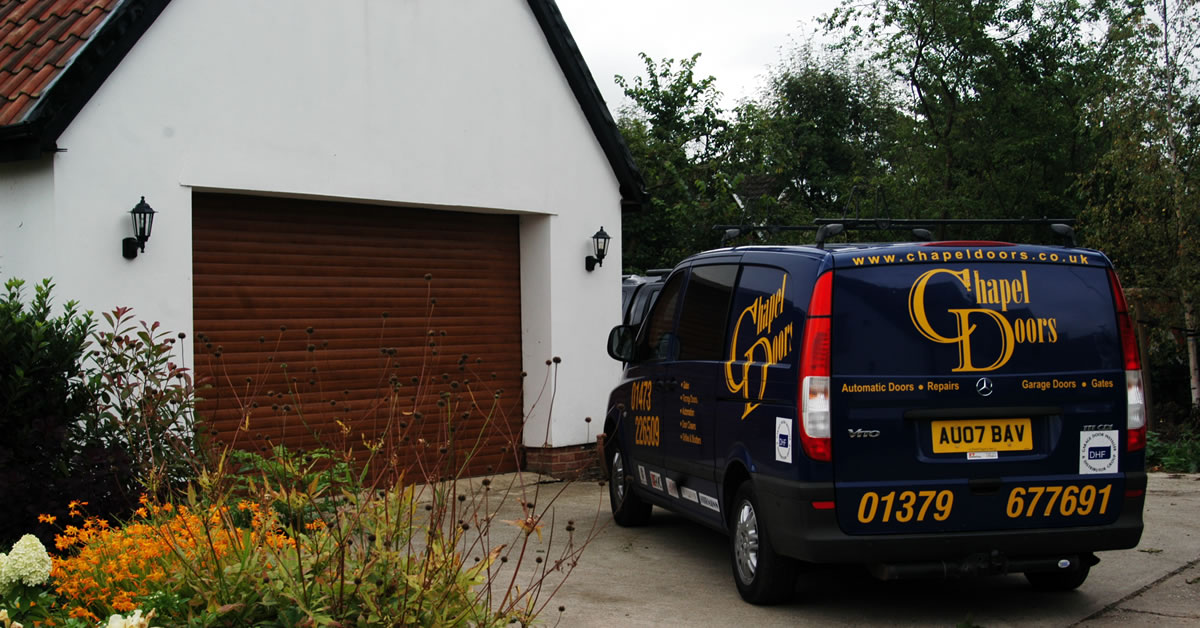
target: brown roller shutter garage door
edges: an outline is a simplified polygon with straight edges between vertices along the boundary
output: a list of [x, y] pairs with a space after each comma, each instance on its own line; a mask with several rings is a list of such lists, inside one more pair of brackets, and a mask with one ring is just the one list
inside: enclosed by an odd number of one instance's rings
[[293, 448], [329, 445], [339, 450], [353, 448], [361, 461], [370, 445], [380, 445], [373, 469], [425, 467], [426, 476], [465, 466], [474, 474], [515, 470], [521, 433], [521, 353], [518, 218], [511, 216], [197, 193], [193, 210], [194, 343], [200, 415], [216, 442], [256, 451], [279, 443]]

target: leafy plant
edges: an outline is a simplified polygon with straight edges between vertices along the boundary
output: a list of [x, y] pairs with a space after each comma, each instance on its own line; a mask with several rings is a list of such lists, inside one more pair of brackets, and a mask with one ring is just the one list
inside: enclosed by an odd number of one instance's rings
[[336, 488], [350, 486], [354, 479], [352, 466], [346, 461], [338, 458], [333, 450], [325, 448], [302, 451], [292, 450], [282, 445], [274, 445], [269, 458], [253, 451], [232, 449], [227, 453], [233, 466], [232, 489], [237, 494], [253, 494], [261, 490], [272, 496], [271, 506], [285, 522], [298, 529], [317, 519], [320, 514], [335, 511], [338, 502], [331, 494]]
[[172, 361], [176, 340], [185, 338], [182, 333], [175, 336], [159, 329], [160, 323], [133, 322], [131, 308], [119, 307], [110, 312], [101, 313], [109, 329], [95, 333], [96, 349], [91, 354], [89, 386], [94, 390], [96, 403], [84, 424], [84, 438], [111, 444], [125, 450], [132, 459], [138, 478], [148, 490], [158, 493], [172, 486], [181, 486], [194, 475], [196, 453], [201, 453], [193, 413], [193, 389], [190, 371]]
[[0, 553], [0, 621], [13, 621], [30, 623], [43, 621], [48, 618], [53, 596], [42, 587], [50, 575], [51, 560], [44, 547], [34, 536], [26, 534], [6, 554]]
[[1200, 435], [1193, 424], [1189, 424], [1170, 436], [1159, 432], [1148, 432], [1146, 453], [1148, 467], [1169, 472], [1195, 473], [1200, 472]]
[[129, 307], [102, 314], [110, 328], [97, 332], [90, 312], [80, 312], [74, 300], [66, 303], [60, 316], [52, 317], [52, 285], [48, 279], [37, 285], [28, 306], [23, 301], [23, 280], [10, 279], [0, 300], [0, 434], [0, 500], [7, 505], [0, 512], [0, 541], [12, 539], [31, 529], [48, 545], [52, 539], [52, 529], [38, 521], [68, 516], [67, 502], [85, 494], [93, 511], [107, 518], [126, 519], [136, 506], [136, 497], [143, 487], [157, 493], [185, 483], [194, 469], [197, 436], [191, 410], [193, 400], [190, 373], [170, 360], [177, 339], [158, 329], [160, 324], [134, 323]]
[[47, 279], [36, 285], [28, 305], [24, 300], [24, 281], [13, 278], [5, 282], [5, 292], [0, 297], [0, 435], [0, 504], [0, 545], [12, 541], [32, 530], [47, 545], [52, 541], [52, 528], [39, 522], [39, 514], [66, 517], [66, 502], [78, 495], [87, 495], [99, 513], [128, 513], [131, 502], [125, 496], [135, 476], [127, 454], [117, 443], [96, 437], [79, 428], [93, 407], [94, 395], [82, 365], [94, 324], [89, 312], [81, 312], [73, 300], [65, 303], [59, 316], [52, 315], [52, 283]]

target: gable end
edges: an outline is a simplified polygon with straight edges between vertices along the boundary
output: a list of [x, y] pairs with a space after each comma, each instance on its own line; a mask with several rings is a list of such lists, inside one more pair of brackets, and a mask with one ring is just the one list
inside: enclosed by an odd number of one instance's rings
[[622, 199], [622, 209], [626, 211], [640, 209], [647, 200], [644, 181], [623, 138], [612, 117], [575, 41], [569, 31], [560, 11], [553, 0], [527, 0], [570, 87], [619, 182]]
[[0, 162], [37, 159], [42, 153], [58, 151], [56, 140], [171, 0], [122, 0], [65, 68], [55, 76], [20, 123], [0, 127]]

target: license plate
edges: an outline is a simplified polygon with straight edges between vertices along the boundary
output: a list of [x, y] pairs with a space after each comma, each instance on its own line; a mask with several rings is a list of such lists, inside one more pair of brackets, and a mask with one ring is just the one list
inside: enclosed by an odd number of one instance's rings
[[1028, 451], [1033, 449], [1031, 422], [1030, 418], [1010, 418], [1005, 419], [948, 420], [932, 422], [932, 449], [935, 454], [956, 453], [1012, 451]]

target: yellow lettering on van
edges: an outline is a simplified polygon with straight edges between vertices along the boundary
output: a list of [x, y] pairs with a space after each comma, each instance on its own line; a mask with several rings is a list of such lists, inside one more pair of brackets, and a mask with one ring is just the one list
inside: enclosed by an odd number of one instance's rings
[[650, 411], [652, 404], [652, 380], [644, 380], [635, 382], [631, 386], [631, 409], [635, 411]]
[[[781, 362], [792, 352], [794, 331], [792, 322], [774, 332], [774, 323], [785, 310], [785, 296], [787, 277], [785, 273], [778, 290], [766, 297], [758, 297], [740, 313], [734, 327], [729, 349], [728, 360], [725, 364], [725, 376], [727, 388], [731, 393], [740, 395], [746, 400], [741, 419], [748, 417], [761, 403], [766, 391], [768, 367]], [[754, 325], [754, 340], [743, 350], [738, 344], [742, 329], [742, 324], [747, 322]], [[756, 370], [760, 379], [756, 390], [751, 390], [751, 376]], [[741, 360], [740, 369], [734, 367]]]
[[948, 338], [937, 333], [932, 327], [928, 319], [925, 308], [925, 292], [928, 282], [935, 276], [939, 274], [949, 274], [957, 278], [969, 292], [970, 286], [968, 271], [964, 269], [960, 271], [939, 268], [927, 271], [918, 277], [910, 291], [909, 300], [909, 308], [910, 318], [919, 332], [926, 338], [934, 342], [942, 344], [953, 344], [959, 341], [959, 338]]
[[[974, 274], [974, 283], [968, 269], [955, 271], [943, 268], [929, 270], [920, 275], [911, 288], [908, 302], [910, 319], [919, 333], [927, 339], [936, 343], [957, 345], [959, 362], [952, 372], [984, 372], [999, 369], [1011, 359], [1017, 340], [1012, 324], [998, 311], [985, 308], [970, 308], [948, 309], [947, 312], [955, 317], [956, 327], [954, 335], [944, 335], [933, 328], [926, 310], [926, 291], [928, 283], [939, 274], [949, 274], [958, 281], [966, 292], [976, 291], [975, 299], [978, 304], [999, 305], [1002, 311], [1007, 311], [1008, 304], [1029, 303], [1030, 293], [1026, 272], [1022, 271], [1021, 280], [994, 280], [981, 278], [977, 270]], [[978, 326], [973, 320], [979, 320], [980, 316], [997, 327], [1000, 339], [1000, 347], [992, 362], [986, 365], [977, 364], [978, 359], [972, 349], [971, 339]]]
[[[947, 310], [956, 317], [959, 335], [953, 340], [958, 344], [959, 354], [959, 366], [953, 369], [952, 372], [974, 372], [995, 370], [1006, 364], [1013, 355], [1014, 347], [1014, 334], [1011, 324], [999, 313], [992, 310], [980, 308], [976, 309], [953, 309]], [[971, 335], [977, 327], [970, 323], [969, 319], [972, 314], [983, 314], [991, 318], [996, 324], [1000, 330], [1001, 344], [999, 355], [991, 365], [984, 367], [977, 367], [972, 362], [972, 354], [970, 342]]]

